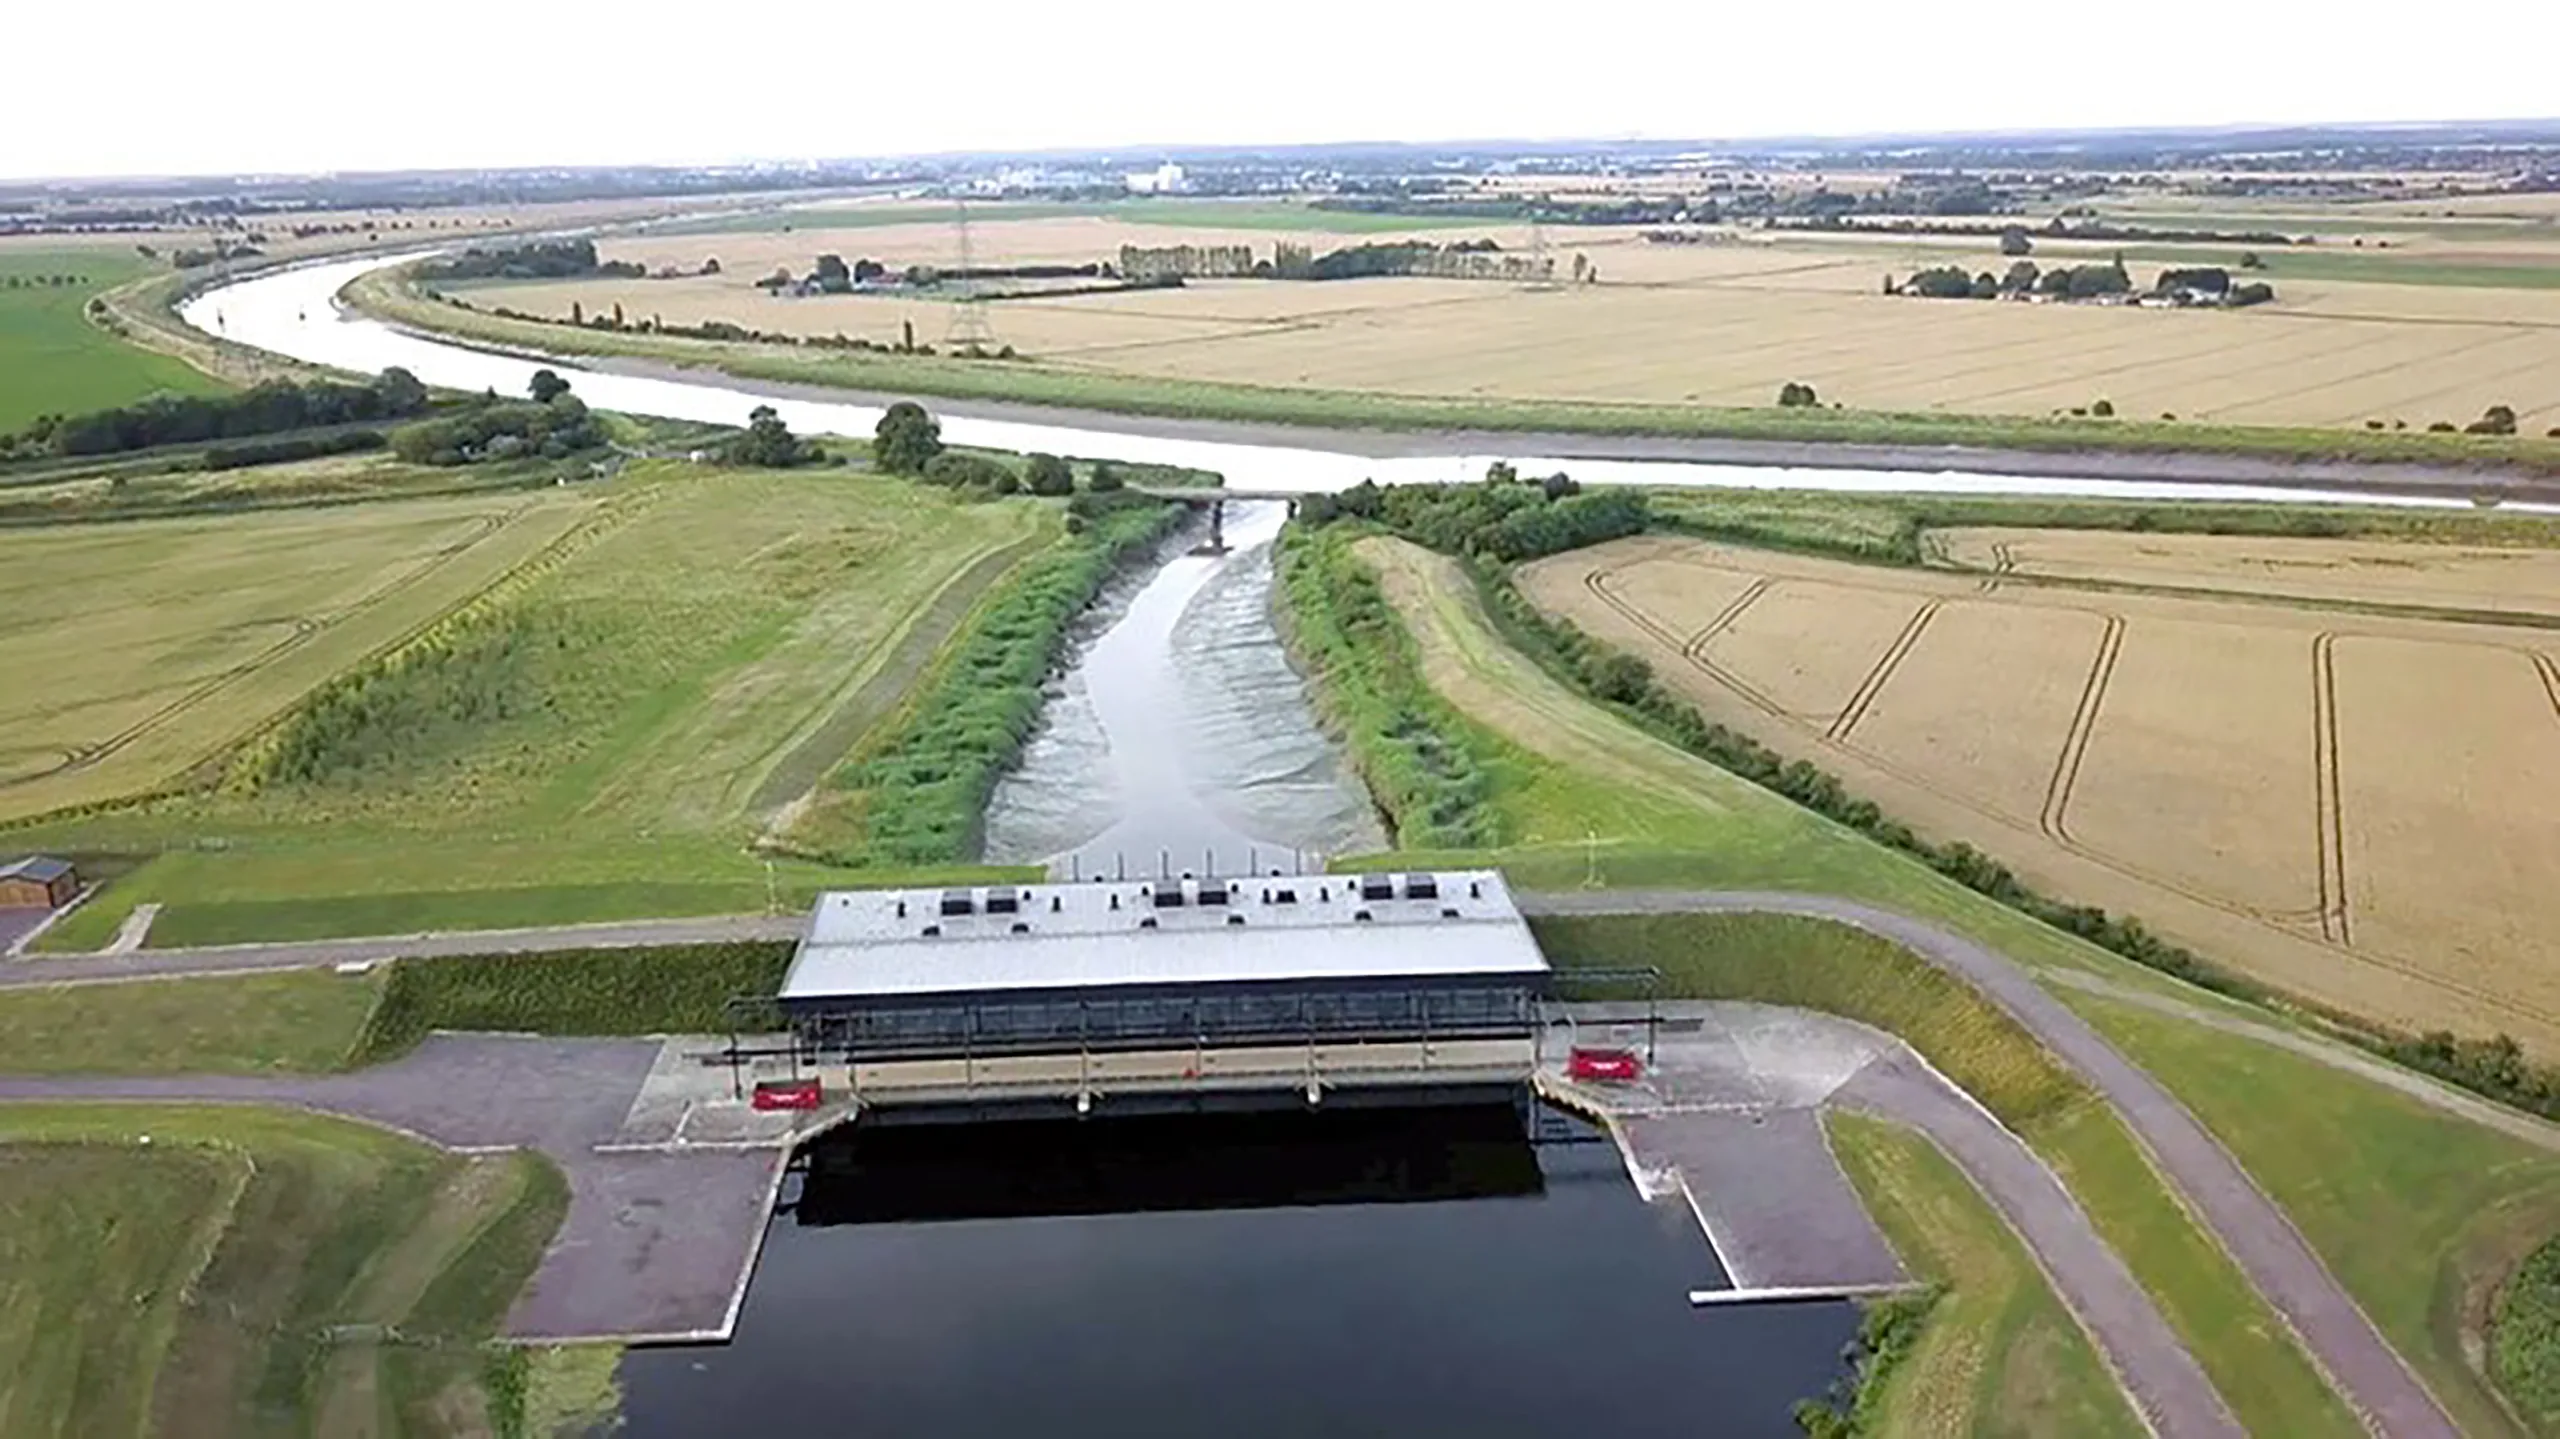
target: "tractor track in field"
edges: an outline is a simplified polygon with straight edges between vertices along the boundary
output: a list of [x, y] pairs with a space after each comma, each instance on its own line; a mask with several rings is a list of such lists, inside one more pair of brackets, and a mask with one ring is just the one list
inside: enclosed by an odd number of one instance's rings
[[2315, 820], [2318, 861], [2319, 920], [2323, 938], [2344, 946], [2351, 943], [2345, 830], [2343, 821], [2334, 653], [2337, 632], [2324, 630], [2314, 638], [2311, 659], [2314, 741]]
[[1920, 639], [1945, 601], [1932, 599], [1918, 607], [1825, 731], [1824, 738], [1843, 745]]
[[2105, 614], [2103, 631], [2062, 749], [2056, 760], [2039, 816], [2039, 827], [2056, 844], [2087, 854], [2068, 831], [2067, 814], [2121, 650], [2127, 624], [2121, 614]]

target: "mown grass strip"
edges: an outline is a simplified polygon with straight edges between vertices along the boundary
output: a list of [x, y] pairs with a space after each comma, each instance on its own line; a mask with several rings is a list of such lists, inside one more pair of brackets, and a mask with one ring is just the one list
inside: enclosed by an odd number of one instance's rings
[[354, 1057], [384, 987], [380, 977], [298, 972], [0, 990], [0, 1072], [20, 1074], [122, 1073], [133, 1074], [324, 1072], [342, 1068]]
[[2037, 1431], [2109, 1439], [2136, 1439], [2147, 1431], [2085, 1334], [2060, 1302], [2019, 1241], [1952, 1162], [1924, 1137], [1880, 1119], [1837, 1111], [1824, 1119], [1836, 1158], [1907, 1269], [1938, 1290], [1924, 1326], [1899, 1365], [1860, 1388], [1852, 1414], [1858, 1433], [1896, 1438]]

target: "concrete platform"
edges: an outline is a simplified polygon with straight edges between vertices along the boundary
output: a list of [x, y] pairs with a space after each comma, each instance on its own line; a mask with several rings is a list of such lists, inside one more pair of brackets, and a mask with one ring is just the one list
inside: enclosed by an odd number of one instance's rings
[[[1575, 1005], [1542, 1037], [1541, 1087], [1552, 1099], [1607, 1119], [1647, 1197], [1688, 1204], [1736, 1290], [1781, 1293], [1790, 1298], [1878, 1292], [1911, 1282], [1831, 1154], [1819, 1112], [1850, 1079], [1899, 1045], [1885, 1035], [1827, 1016], [1757, 1004], [1663, 1005], [1659, 1023], [1647, 1027], [1644, 1006]], [[1569, 1081], [1563, 1060], [1576, 1043], [1653, 1050], [1653, 1061], [1637, 1084], [1600, 1086]]]

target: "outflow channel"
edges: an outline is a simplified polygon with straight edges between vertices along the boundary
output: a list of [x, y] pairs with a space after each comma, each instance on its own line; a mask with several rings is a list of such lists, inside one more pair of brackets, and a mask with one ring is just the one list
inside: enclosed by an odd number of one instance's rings
[[1385, 839], [1355, 778], [1348, 776], [1313, 718], [1302, 681], [1287, 661], [1272, 618], [1272, 545], [1287, 514], [1282, 503], [1231, 504], [1225, 554], [1182, 553], [1098, 610], [1099, 632], [1081, 643], [1017, 769], [997, 788], [986, 820], [987, 858], [1000, 863], [1048, 863], [1060, 877], [1293, 870], [1323, 855], [1384, 848]]

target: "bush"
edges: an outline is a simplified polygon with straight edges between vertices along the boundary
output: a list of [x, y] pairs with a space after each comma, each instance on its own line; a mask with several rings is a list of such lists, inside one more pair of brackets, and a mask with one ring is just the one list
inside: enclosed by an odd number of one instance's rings
[[1110, 461], [1096, 461], [1092, 464], [1087, 483], [1088, 490], [1095, 494], [1107, 494], [1121, 491], [1125, 485], [1117, 469]]
[[[393, 453], [408, 463], [455, 466], [530, 451], [552, 459], [605, 444], [607, 438], [581, 399], [564, 391], [548, 404], [530, 401], [486, 403], [447, 418], [424, 421], [397, 429], [389, 438]], [[513, 439], [517, 444], [492, 447], [501, 437]]]
[[1074, 490], [1072, 470], [1064, 460], [1054, 454], [1036, 453], [1028, 457], [1026, 468], [1027, 489], [1034, 495], [1053, 497], [1071, 495]]
[[926, 482], [951, 488], [977, 490], [991, 494], [1011, 494], [1019, 489], [1019, 481], [1010, 468], [995, 460], [983, 456], [946, 451], [935, 455], [923, 466], [922, 477]]
[[938, 421], [921, 406], [909, 400], [890, 404], [875, 428], [874, 461], [882, 469], [893, 474], [916, 475], [925, 473], [927, 465], [943, 451]]
[[1782, 408], [1807, 408], [1819, 406], [1820, 400], [1813, 386], [1795, 382], [1788, 382], [1781, 387], [1777, 402]]
[[2464, 428], [2467, 433], [2482, 435], [2509, 436], [2516, 434], [2518, 422], [2517, 414], [2509, 405], [2495, 404], [2488, 407], [2480, 418]]
[[2095, 417], [2104, 418], [2112, 418], [2116, 413], [2115, 408], [2110, 400], [2101, 397], [2089, 407], [2089, 413]]

